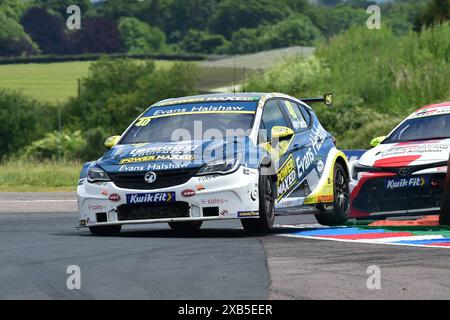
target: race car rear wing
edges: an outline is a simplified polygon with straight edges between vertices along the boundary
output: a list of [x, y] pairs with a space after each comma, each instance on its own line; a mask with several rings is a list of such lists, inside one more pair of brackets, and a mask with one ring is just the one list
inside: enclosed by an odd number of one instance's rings
[[333, 94], [325, 94], [323, 97], [319, 98], [300, 98], [300, 100], [306, 103], [312, 103], [323, 102], [326, 106], [330, 107], [333, 106]]

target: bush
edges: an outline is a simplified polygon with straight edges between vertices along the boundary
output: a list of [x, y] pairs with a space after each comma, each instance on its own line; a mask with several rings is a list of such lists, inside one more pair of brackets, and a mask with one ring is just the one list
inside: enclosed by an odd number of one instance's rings
[[181, 43], [181, 48], [185, 51], [191, 53], [205, 53], [210, 54], [216, 52], [218, 48], [228, 45], [228, 41], [221, 35], [212, 35], [205, 31], [193, 30], [191, 28]]
[[366, 26], [366, 22], [369, 16], [364, 9], [356, 8], [346, 5], [339, 5], [332, 8], [320, 6], [309, 6], [305, 13], [312, 21], [314, 25], [318, 28], [323, 36], [329, 38], [342, 32], [347, 30], [353, 26]]
[[49, 159], [54, 160], [59, 159], [72, 160], [76, 158], [75, 156], [77, 153], [86, 143], [82, 136], [81, 131], [70, 132], [66, 130], [61, 132], [57, 131], [46, 134], [44, 138], [35, 141], [26, 147], [22, 157], [29, 159], [35, 159], [40, 160]]
[[438, 24], [450, 20], [450, 0], [429, 0], [425, 7], [422, 9], [417, 18], [417, 22], [416, 27], [419, 31], [422, 26], [430, 26], [434, 24]]
[[[18, 154], [22, 148], [30, 143], [30, 137], [39, 139], [45, 132], [54, 128], [56, 124], [56, 118], [53, 111], [45, 108], [43, 105], [17, 92], [0, 89], [0, 154], [0, 158], [8, 154]], [[46, 122], [41, 120], [46, 118]]]
[[21, 16], [26, 10], [29, 6], [31, 2], [29, 2], [21, 0], [2, 0], [0, 4], [0, 12], [4, 13], [8, 18], [11, 18], [18, 22]]
[[54, 53], [62, 54], [66, 52], [67, 41], [65, 33], [64, 34], [65, 23], [62, 17], [55, 13], [52, 13], [42, 8], [34, 7], [30, 7], [21, 18], [21, 23], [26, 31], [37, 44], [43, 53], [49, 54]]
[[210, 28], [215, 33], [224, 35], [227, 39], [231, 38], [233, 32], [243, 28], [255, 28], [266, 23], [273, 23], [281, 20], [289, 16], [291, 9], [285, 4], [276, 2], [269, 0], [249, 0], [245, 1], [237, 0], [222, 0], [210, 20]]
[[124, 51], [123, 41], [115, 21], [101, 17], [87, 17], [82, 22], [82, 30], [75, 30], [70, 32], [69, 36], [67, 53], [73, 54], [96, 53], [116, 53]]
[[297, 45], [306, 46], [310, 46], [321, 37], [320, 32], [313, 24], [308, 17], [300, 14], [296, 14], [291, 16], [287, 19], [272, 25], [265, 25], [255, 29], [241, 29], [233, 34], [231, 45], [233, 53], [243, 53], [254, 52]]
[[128, 52], [132, 54], [141, 53], [151, 53], [160, 52], [164, 49], [166, 40], [165, 34], [158, 28], [149, 26], [149, 25], [135, 18], [125, 17], [119, 20], [119, 30], [123, 39]]
[[0, 56], [11, 56], [26, 55], [35, 54], [39, 53], [39, 48], [33, 42], [29, 36], [25, 32], [23, 28], [17, 21], [12, 18], [8, 17], [4, 12], [0, 12]]
[[249, 86], [252, 91], [263, 92], [278, 92], [289, 93], [298, 97], [303, 96], [306, 91], [314, 88], [315, 84], [330, 76], [330, 71], [321, 60], [314, 56], [307, 58], [300, 56], [296, 56], [289, 59], [283, 60], [278, 63], [261, 75], [250, 77], [249, 82]]

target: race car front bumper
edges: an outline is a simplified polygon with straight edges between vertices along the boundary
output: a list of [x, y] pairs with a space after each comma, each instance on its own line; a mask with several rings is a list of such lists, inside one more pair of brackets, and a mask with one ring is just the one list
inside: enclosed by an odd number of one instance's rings
[[[192, 221], [200, 221], [234, 219], [253, 218], [259, 218], [259, 208], [258, 185], [259, 173], [257, 169], [246, 168], [242, 166], [235, 172], [227, 175], [194, 176], [185, 183], [164, 188], [147, 190], [123, 188], [118, 187], [114, 182], [90, 183], [85, 179], [81, 180], [77, 190], [79, 211], [80, 227], [87, 227], [113, 225], [140, 224]], [[177, 181], [176, 176], [172, 181]]]
[[[351, 197], [350, 218], [366, 218], [376, 216], [393, 216], [410, 214], [411, 215], [433, 214], [440, 210], [440, 206], [445, 180], [447, 170], [446, 166], [418, 171], [408, 176], [402, 176], [392, 172], [368, 172], [359, 174], [359, 179], [350, 181]], [[413, 186], [409, 185], [412, 181]]]

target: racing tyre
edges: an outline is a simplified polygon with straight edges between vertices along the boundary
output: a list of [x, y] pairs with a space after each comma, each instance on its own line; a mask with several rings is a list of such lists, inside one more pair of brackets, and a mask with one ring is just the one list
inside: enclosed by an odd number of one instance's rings
[[93, 227], [89, 227], [89, 229], [92, 235], [99, 236], [112, 236], [117, 235], [120, 233], [122, 225], [115, 225], [113, 226], [103, 226]]
[[168, 223], [171, 229], [177, 232], [182, 233], [191, 233], [197, 231], [201, 228], [202, 224], [202, 221], [196, 221], [194, 222], [172, 222]]
[[317, 206], [321, 213], [314, 216], [321, 225], [329, 226], [338, 225], [344, 223], [348, 220], [349, 216], [349, 202], [350, 196], [349, 181], [348, 176], [346, 171], [340, 163], [336, 163], [334, 167], [334, 201], [332, 210], [327, 210], [322, 206]]
[[241, 219], [242, 225], [245, 231], [252, 233], [267, 233], [271, 231], [273, 227], [275, 216], [275, 190], [273, 181], [270, 176], [264, 175], [260, 175], [259, 180], [259, 218]]

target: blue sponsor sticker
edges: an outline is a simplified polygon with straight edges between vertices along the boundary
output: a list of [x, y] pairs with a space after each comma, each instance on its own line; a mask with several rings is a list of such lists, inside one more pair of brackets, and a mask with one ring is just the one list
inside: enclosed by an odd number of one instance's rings
[[257, 103], [253, 101], [251, 102], [234, 102], [225, 101], [221, 102], [202, 102], [190, 104], [186, 104], [164, 107], [160, 107], [156, 106], [148, 109], [144, 115], [144, 117], [149, 118], [161, 117], [173, 115], [184, 114], [188, 114], [215, 113], [255, 113], [257, 108]]
[[154, 203], [166, 203], [175, 202], [176, 200], [175, 193], [173, 192], [157, 192], [159, 193], [155, 193], [133, 194], [126, 194], [127, 204], [133, 204]]
[[387, 179], [385, 182], [385, 189], [392, 190], [401, 189], [416, 188], [420, 188], [429, 185], [430, 179], [429, 177], [408, 177], [404, 178], [399, 178]]

